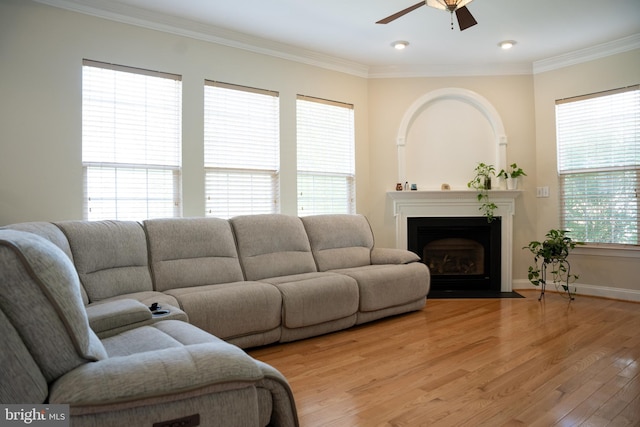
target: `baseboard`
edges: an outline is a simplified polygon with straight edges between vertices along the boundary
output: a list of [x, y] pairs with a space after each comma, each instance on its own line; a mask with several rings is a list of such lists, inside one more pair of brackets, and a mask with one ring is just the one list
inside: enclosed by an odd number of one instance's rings
[[[570, 286], [576, 288], [576, 296], [585, 295], [635, 302], [640, 302], [640, 290], [592, 285], [580, 283], [575, 283]], [[514, 280], [512, 283], [513, 290], [516, 291], [519, 289], [526, 289], [539, 290], [540, 288], [533, 285], [527, 280], [521, 279], [523, 280]], [[553, 290], [549, 286], [548, 290]]]

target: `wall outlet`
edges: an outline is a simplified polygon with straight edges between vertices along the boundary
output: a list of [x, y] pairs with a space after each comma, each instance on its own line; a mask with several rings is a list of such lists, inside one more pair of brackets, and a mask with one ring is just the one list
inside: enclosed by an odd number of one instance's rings
[[545, 187], [537, 187], [536, 190], [536, 197], [539, 198], [548, 198], [549, 196], [549, 187], [547, 186], [543, 186]]

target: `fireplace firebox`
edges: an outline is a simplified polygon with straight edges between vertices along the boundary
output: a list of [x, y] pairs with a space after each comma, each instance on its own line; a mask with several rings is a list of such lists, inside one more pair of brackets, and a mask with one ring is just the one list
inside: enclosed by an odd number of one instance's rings
[[501, 218], [497, 217], [491, 223], [484, 217], [409, 217], [407, 221], [407, 237], [408, 249], [416, 253], [429, 268], [431, 275], [431, 287], [432, 291], [482, 292], [486, 291], [499, 293], [501, 289]]

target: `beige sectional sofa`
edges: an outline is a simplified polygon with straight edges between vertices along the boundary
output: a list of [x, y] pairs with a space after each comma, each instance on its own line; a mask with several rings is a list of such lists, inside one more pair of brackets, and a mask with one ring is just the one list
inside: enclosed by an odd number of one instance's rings
[[[0, 364], [0, 404], [14, 404], [11, 413], [26, 414], [25, 423], [29, 424], [41, 410], [48, 414], [52, 405], [68, 405], [65, 417], [73, 427], [147, 426], [151, 427], [186, 426], [242, 427], [251, 426], [297, 426], [298, 422], [293, 395], [285, 378], [275, 369], [250, 357], [240, 349], [186, 322], [178, 320], [152, 320], [150, 311], [137, 301], [109, 296], [102, 302], [91, 303], [85, 308], [80, 280], [69, 256], [48, 240], [32, 233], [5, 229], [0, 231]], [[115, 325], [119, 332], [112, 331], [100, 340], [86, 314], [94, 305], [99, 310], [102, 326]], [[48, 226], [32, 224], [26, 228], [38, 229], [55, 240], [61, 236]], [[108, 264], [124, 263], [115, 252], [106, 247], [104, 261]], [[145, 299], [154, 291], [141, 290], [137, 295]], [[143, 320], [136, 305], [142, 305], [148, 317]], [[100, 283], [101, 270], [95, 270], [93, 279]], [[109, 306], [117, 320], [105, 315]], [[122, 279], [122, 273], [114, 272], [113, 279]], [[122, 266], [136, 270], [139, 266]], [[60, 406], [54, 412], [60, 414]]]
[[[76, 221], [19, 223], [3, 227], [20, 235], [35, 234], [57, 245], [77, 274], [77, 291], [90, 327], [107, 349], [105, 357], [111, 355], [146, 358], [145, 345], [156, 350], [172, 340], [183, 341], [185, 346], [207, 342], [220, 347], [232, 344], [240, 361], [248, 359], [255, 363], [253, 390], [257, 390], [257, 402], [248, 403], [258, 408], [259, 423], [245, 425], [295, 425], [295, 407], [285, 380], [273, 369], [252, 359], [239, 349], [295, 340], [336, 331], [381, 318], [423, 308], [429, 288], [429, 271], [416, 255], [408, 251], [375, 247], [373, 234], [366, 218], [360, 215], [324, 215], [301, 217], [274, 214], [241, 216], [230, 219], [202, 218], [150, 219], [141, 223], [130, 221]], [[148, 307], [157, 302], [163, 311], [151, 312]], [[145, 344], [153, 335], [163, 336], [151, 344]], [[178, 338], [183, 333], [196, 339]], [[220, 425], [244, 425], [227, 422]]]

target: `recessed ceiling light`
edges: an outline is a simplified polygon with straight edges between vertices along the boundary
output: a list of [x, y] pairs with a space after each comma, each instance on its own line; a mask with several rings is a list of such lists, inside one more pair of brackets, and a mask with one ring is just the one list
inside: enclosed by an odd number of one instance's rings
[[507, 40], [500, 42], [498, 45], [501, 49], [506, 50], [511, 49], [516, 43], [516, 41], [512, 40]]
[[409, 44], [409, 42], [405, 41], [396, 41], [391, 44], [396, 50], [402, 50], [406, 48]]

